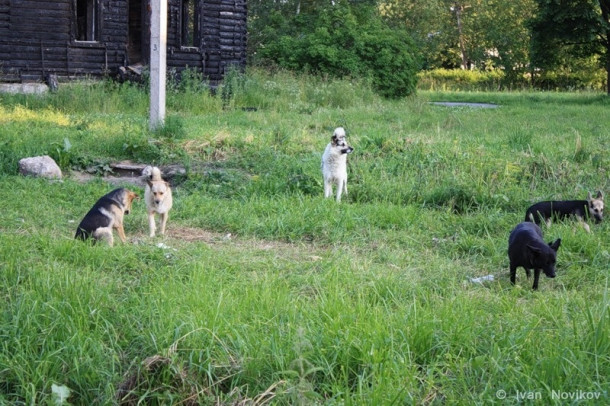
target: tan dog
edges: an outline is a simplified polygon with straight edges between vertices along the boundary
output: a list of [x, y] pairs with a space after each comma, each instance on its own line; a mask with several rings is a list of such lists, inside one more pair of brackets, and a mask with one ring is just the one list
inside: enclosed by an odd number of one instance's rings
[[76, 239], [85, 240], [92, 237], [95, 241], [102, 240], [106, 240], [110, 246], [113, 246], [113, 229], [116, 229], [122, 242], [126, 243], [126, 238], [123, 225], [123, 220], [124, 214], [129, 214], [133, 200], [138, 198], [138, 195], [128, 189], [118, 188], [100, 198], [84, 217], [77, 229], [75, 236]]
[[145, 200], [148, 214], [150, 237], [154, 237], [156, 232], [155, 213], [159, 214], [160, 218], [160, 234], [164, 235], [169, 213], [173, 203], [172, 192], [169, 183], [165, 181], [161, 178], [161, 172], [159, 168], [149, 166], [144, 169], [143, 173], [147, 176], [145, 194]]

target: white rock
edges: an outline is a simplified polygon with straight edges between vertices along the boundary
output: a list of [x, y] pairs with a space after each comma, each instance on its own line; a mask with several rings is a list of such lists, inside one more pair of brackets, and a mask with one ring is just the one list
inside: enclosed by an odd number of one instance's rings
[[38, 177], [42, 177], [58, 179], [62, 179], [62, 174], [61, 170], [54, 160], [49, 155], [42, 156], [25, 158], [24, 158], [19, 161], [19, 170], [22, 175], [29, 175]]

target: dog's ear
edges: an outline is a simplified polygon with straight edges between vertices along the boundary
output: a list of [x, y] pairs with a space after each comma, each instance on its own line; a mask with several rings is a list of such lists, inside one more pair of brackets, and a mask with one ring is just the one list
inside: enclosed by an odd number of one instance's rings
[[153, 184], [151, 180], [152, 179], [146, 179], [146, 184], [147, 182], [148, 186], [152, 188]]
[[134, 192], [130, 190], [128, 190], [127, 195], [127, 200], [130, 202], [134, 201], [132, 200], [137, 200], [139, 199], [139, 195]]
[[540, 247], [533, 246], [528, 244], [526, 246], [531, 253], [535, 256], [536, 256], [540, 255], [542, 251]]
[[588, 192], [587, 199], [588, 202], [590, 203], [592, 199], [592, 195], [591, 192]]
[[557, 252], [561, 244], [561, 239], [559, 238], [553, 242], [548, 244], [552, 250], [553, 249], [556, 253]]
[[338, 139], [338, 138], [336, 134], [333, 134], [331, 137], [331, 143], [334, 147], [335, 146], [339, 143], [337, 141]]
[[599, 191], [598, 192], [596, 198], [598, 199], [602, 199], [603, 201], [603, 195], [601, 190]]

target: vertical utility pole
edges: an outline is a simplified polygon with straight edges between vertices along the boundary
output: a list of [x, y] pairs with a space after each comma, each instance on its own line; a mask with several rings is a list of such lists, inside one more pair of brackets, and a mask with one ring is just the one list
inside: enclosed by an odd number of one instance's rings
[[166, 99], [166, 71], [167, 27], [167, 0], [151, 0], [151, 20], [150, 77], [150, 109], [149, 128], [153, 130], [164, 124]]

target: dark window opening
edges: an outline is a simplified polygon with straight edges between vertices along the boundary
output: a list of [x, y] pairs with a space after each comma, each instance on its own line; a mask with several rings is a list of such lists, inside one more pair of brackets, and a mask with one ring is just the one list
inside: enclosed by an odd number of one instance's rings
[[130, 0], [128, 4], [129, 10], [128, 14], [129, 16], [128, 44], [127, 43], [128, 57], [128, 64], [133, 65], [144, 61], [146, 53], [144, 40], [142, 34], [145, 28], [146, 16], [144, 15], [144, 9], [142, 4], [142, 0]]
[[198, 25], [199, 17], [199, 7], [196, 7], [197, 0], [183, 0], [181, 8], [181, 45], [185, 47], [199, 47], [199, 23]]
[[99, 38], [98, 15], [97, 4], [97, 0], [76, 0], [76, 33], [75, 38], [79, 41], [97, 41]]

